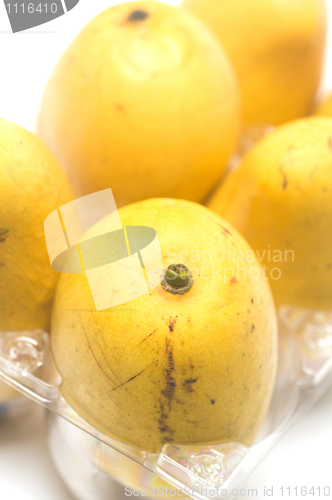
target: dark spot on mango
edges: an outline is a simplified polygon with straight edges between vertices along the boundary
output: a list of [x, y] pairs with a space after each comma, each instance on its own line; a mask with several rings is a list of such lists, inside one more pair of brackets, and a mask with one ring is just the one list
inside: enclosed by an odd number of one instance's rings
[[215, 400], [211, 399], [211, 404], [214, 405], [215, 404]]
[[173, 319], [175, 320], [170, 319], [169, 328], [170, 332], [173, 332], [174, 331], [174, 327], [176, 323], [176, 319]]
[[282, 187], [284, 191], [285, 189], [286, 191], [288, 184], [288, 180], [286, 175], [282, 167], [280, 167], [280, 171], [282, 175], [283, 179]]
[[168, 401], [168, 405], [169, 411], [171, 411], [172, 405], [172, 401], [174, 397], [176, 385], [175, 379], [171, 376], [174, 370], [174, 362], [173, 353], [171, 348], [169, 339], [166, 339], [166, 353], [168, 364], [167, 368], [163, 370], [165, 373], [166, 384], [165, 388], [160, 392]]
[[159, 420], [158, 421], [158, 425], [160, 434], [169, 434], [169, 438], [168, 436], [163, 436], [163, 442], [167, 442], [172, 441], [171, 435], [172, 436], [174, 432], [166, 422], [168, 418], [168, 416], [165, 412], [164, 406], [162, 402], [160, 404], [160, 409], [161, 415]]
[[144, 10], [137, 9], [137, 10], [132, 11], [128, 17], [127, 18], [127, 22], [132, 23], [140, 22], [150, 17], [150, 14]]
[[221, 226], [223, 231], [225, 235], [229, 235], [231, 236], [232, 234], [228, 229], [222, 226]]
[[8, 236], [9, 230], [10, 229], [0, 229], [0, 243], [4, 243], [6, 240]]
[[185, 380], [186, 385], [187, 384], [192, 384], [194, 383], [199, 379], [195, 378], [197, 379], [190, 378], [192, 379]]
[[[160, 433], [168, 433], [172, 435], [174, 434], [174, 432], [164, 421], [160, 419], [159, 421], [158, 419], [159, 429]], [[172, 440], [169, 438], [164, 437], [165, 441], [167, 439]]]
[[116, 103], [114, 105], [115, 110], [121, 113], [124, 113], [125, 111], [125, 107], [123, 105]]

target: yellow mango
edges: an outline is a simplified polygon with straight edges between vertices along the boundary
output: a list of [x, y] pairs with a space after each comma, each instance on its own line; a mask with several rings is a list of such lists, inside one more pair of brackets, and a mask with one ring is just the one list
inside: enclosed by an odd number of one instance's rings
[[34, 134], [7, 120], [0, 118], [0, 194], [1, 198], [0, 211], [0, 331], [16, 331], [34, 329], [49, 329], [51, 304], [55, 287], [59, 274], [52, 269], [48, 255], [44, 232], [44, 220], [54, 210], [72, 199], [73, 195], [66, 175], [41, 140]]
[[[52, 351], [57, 367], [63, 378], [62, 393], [75, 410], [96, 428], [119, 441], [157, 453], [164, 443], [205, 444], [238, 441], [248, 445], [253, 441], [266, 415], [272, 394], [276, 370], [277, 352], [276, 316], [272, 296], [257, 260], [242, 262], [240, 255], [253, 252], [249, 246], [231, 225], [204, 207], [192, 202], [169, 199], [152, 199], [120, 208], [119, 213], [123, 226], [147, 226], [156, 230], [165, 268], [172, 264], [183, 264], [192, 274], [193, 286], [182, 295], [170, 293], [161, 284], [144, 295], [112, 308], [96, 311], [86, 274], [62, 274], [58, 283], [52, 317]], [[112, 218], [112, 214], [96, 225], [88, 235], [101, 234]]]
[[253, 125], [277, 125], [309, 114], [321, 79], [326, 42], [327, 22], [326, 0], [184, 0], [183, 6], [198, 16], [214, 31], [232, 61], [241, 88], [244, 110], [244, 120], [246, 128]]
[[202, 202], [219, 178], [236, 146], [240, 131], [242, 114], [239, 91], [235, 75], [228, 58], [211, 32], [191, 14], [155, 1], [138, 1], [118, 5], [105, 11], [87, 25], [65, 51], [54, 70], [46, 87], [39, 115], [39, 133], [66, 170], [77, 194], [81, 196], [107, 188], [112, 188], [117, 207], [147, 198], [168, 196]]
[[216, 191], [208, 203], [210, 209], [221, 215], [243, 234], [266, 268], [266, 276], [269, 280], [276, 302], [282, 304], [321, 309], [332, 309], [332, 175], [332, 118], [313, 117], [294, 121], [279, 127], [257, 143], [243, 158], [237, 169], [229, 174], [225, 181]]

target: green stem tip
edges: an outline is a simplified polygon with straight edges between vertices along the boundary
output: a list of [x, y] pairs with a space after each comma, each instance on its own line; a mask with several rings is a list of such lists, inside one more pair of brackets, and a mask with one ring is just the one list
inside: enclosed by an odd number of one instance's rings
[[187, 285], [189, 281], [189, 270], [184, 265], [180, 264], [173, 264], [169, 266], [168, 267], [166, 271], [165, 278], [168, 284], [172, 286], [177, 288], [182, 287]]
[[175, 294], [183, 294], [191, 288], [193, 283], [193, 279], [190, 272], [188, 268], [182, 264], [170, 264], [164, 272], [163, 278], [161, 284], [165, 290]]

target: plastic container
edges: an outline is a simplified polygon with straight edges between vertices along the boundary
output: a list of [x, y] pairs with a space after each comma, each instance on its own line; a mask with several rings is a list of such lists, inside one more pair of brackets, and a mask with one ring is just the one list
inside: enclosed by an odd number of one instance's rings
[[47, 333], [39, 331], [31, 332], [23, 337], [18, 333], [0, 334], [0, 377], [12, 386], [57, 415], [49, 418], [49, 442], [52, 455], [61, 475], [76, 498], [80, 500], [102, 500], [110, 498], [110, 493], [116, 486], [114, 479], [131, 488], [142, 490], [166, 487], [185, 491], [189, 497], [208, 500], [215, 498], [230, 498], [231, 490], [240, 486], [279, 440], [286, 429], [318, 400], [332, 382], [332, 312], [283, 307], [279, 311], [279, 365], [274, 394], [268, 415], [256, 441], [252, 446], [246, 447], [240, 443], [216, 444], [212, 446], [195, 446], [165, 445], [159, 454], [149, 453], [115, 441], [92, 427], [75, 412], [61, 395], [61, 379], [54, 366], [49, 348], [49, 338]]
[[[22, 394], [9, 385], [0, 380], [0, 425], [9, 418], [12, 419], [26, 415], [31, 408], [32, 404], [30, 400], [22, 396]], [[0, 350], [2, 350], [2, 340], [4, 336], [0, 331]]]
[[29, 407], [29, 401], [25, 398], [19, 393], [11, 387], [3, 382], [0, 381], [0, 424], [9, 418], [14, 418], [23, 415]]

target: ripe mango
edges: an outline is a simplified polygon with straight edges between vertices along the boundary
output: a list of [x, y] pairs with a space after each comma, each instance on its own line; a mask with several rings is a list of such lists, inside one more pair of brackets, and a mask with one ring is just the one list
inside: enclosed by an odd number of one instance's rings
[[[268, 283], [264, 280], [260, 266], [248, 245], [232, 226], [206, 208], [192, 202], [169, 199], [153, 199], [122, 207], [119, 212], [123, 226], [147, 226], [156, 229], [165, 267], [180, 262], [191, 271], [194, 282], [190, 290], [181, 295], [171, 293], [159, 285], [148, 293], [118, 306], [100, 311], [96, 311], [86, 274], [62, 274], [58, 283], [52, 317], [52, 353], [63, 380], [62, 393], [74, 409], [93, 426], [119, 441], [157, 453], [164, 443], [205, 444], [238, 441], [248, 445], [253, 441], [266, 415], [274, 385], [277, 357], [277, 334], [275, 309]], [[90, 237], [109, 226], [111, 214], [91, 229]], [[248, 257], [243, 263], [240, 254]]]
[[231, 60], [237, 75], [241, 89], [244, 109], [244, 123], [247, 128], [253, 125], [277, 125], [309, 114], [321, 80], [326, 43], [327, 25], [327, 12], [325, 0], [183, 0], [182, 5], [202, 19], [215, 32]]
[[332, 238], [331, 234], [332, 220], [332, 118], [322, 117], [313, 117], [294, 121], [279, 127], [257, 143], [243, 158], [237, 170], [231, 173], [209, 201], [208, 206], [214, 211], [224, 217], [241, 232], [261, 258], [277, 304], [292, 305], [316, 309], [332, 309]]
[[242, 114], [238, 84], [231, 64], [216, 38], [201, 22], [188, 13], [155, 1], [141, 1], [120, 4], [105, 11], [87, 25], [65, 51], [54, 70], [45, 89], [39, 116], [39, 134], [66, 170], [76, 192], [80, 196], [108, 188], [112, 189], [118, 207], [136, 201], [152, 197], [168, 196], [202, 202], [222, 174], [237, 142], [240, 131]]
[[16, 331], [34, 329], [49, 329], [51, 304], [55, 287], [59, 274], [51, 268], [47, 250], [44, 232], [44, 220], [51, 212], [72, 199], [73, 194], [66, 175], [42, 141], [34, 134], [7, 120], [0, 118], [0, 194], [1, 198], [0, 211], [0, 331]]

